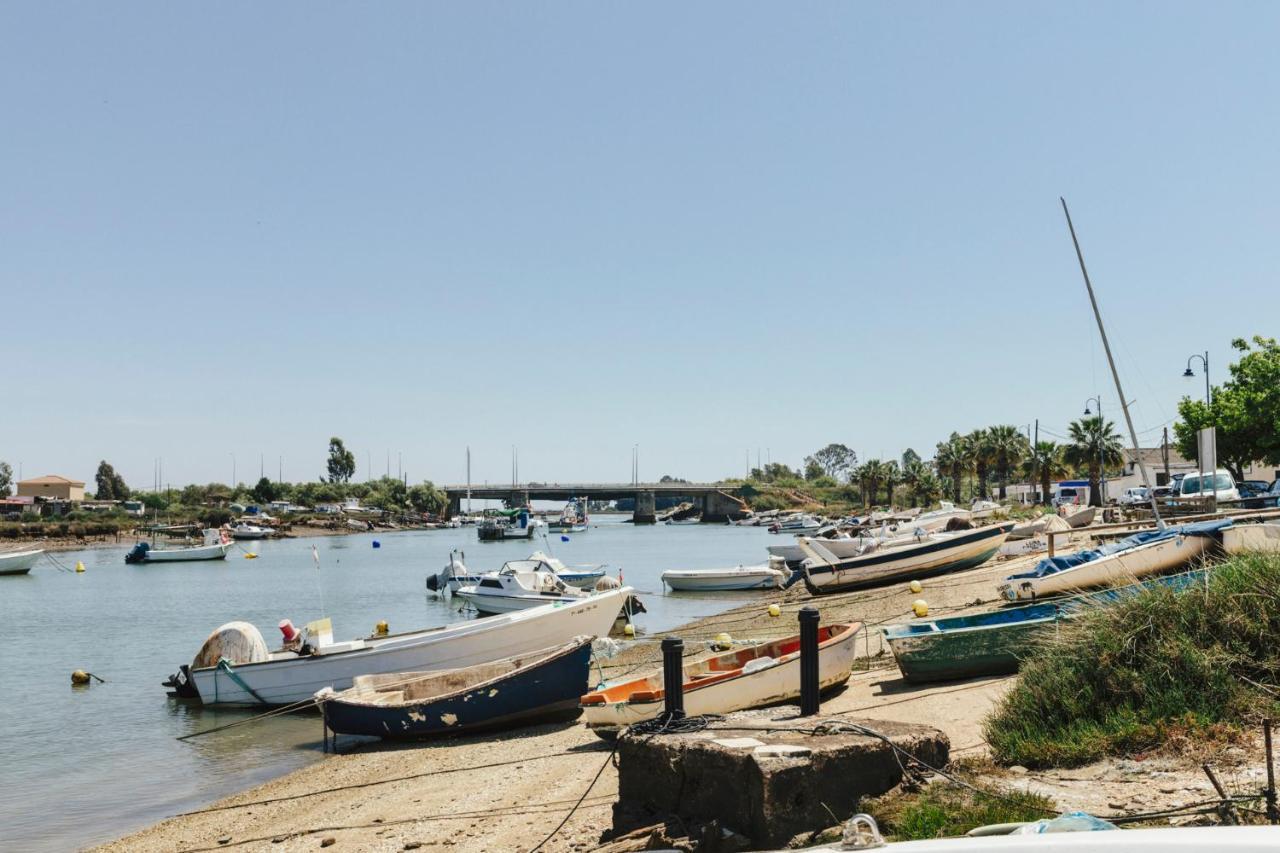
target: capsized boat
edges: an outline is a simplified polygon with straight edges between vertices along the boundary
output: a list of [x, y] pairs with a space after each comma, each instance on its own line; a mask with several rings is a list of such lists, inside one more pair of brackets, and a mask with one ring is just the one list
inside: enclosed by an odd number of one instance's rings
[[7, 575], [18, 575], [28, 573], [38, 560], [44, 553], [44, 549], [31, 549], [27, 550], [0, 554], [0, 576]]
[[[798, 698], [800, 691], [800, 640], [798, 635], [701, 658], [683, 665], [683, 703], [686, 715], [720, 714], [786, 702]], [[659, 671], [606, 683], [581, 698], [585, 724], [602, 737], [610, 737], [629, 725], [658, 716], [664, 709], [663, 672]], [[819, 625], [819, 686], [822, 691], [844, 684], [849, 678], [855, 654], [855, 641], [863, 623]]]
[[622, 587], [579, 600], [560, 602], [484, 619], [469, 620], [435, 628], [334, 643], [328, 619], [308, 625], [304, 631], [286, 634], [284, 647], [270, 652], [257, 628], [245, 622], [233, 622], [214, 630], [192, 662], [164, 684], [180, 696], [200, 699], [205, 705], [282, 705], [309, 701], [317, 691], [327, 686], [339, 691], [352, 687], [355, 676], [395, 672], [437, 671], [471, 666], [565, 643], [577, 636], [606, 636], [633, 589]]
[[170, 549], [154, 549], [146, 542], [139, 542], [124, 556], [127, 564], [216, 560], [224, 559], [233, 544], [226, 530], [206, 529], [204, 533], [204, 544], [190, 547]]
[[1070, 528], [1077, 529], [1089, 526], [1095, 519], [1097, 511], [1097, 507], [1088, 507], [1063, 517]]
[[579, 636], [557, 647], [534, 650], [492, 662], [436, 672], [387, 673], [356, 676], [352, 687], [339, 693], [328, 686], [314, 694], [329, 729], [340, 734], [375, 736], [387, 739], [413, 739], [505, 729], [538, 722], [574, 719], [580, 714], [579, 697], [589, 690], [592, 636]]
[[780, 558], [774, 558], [770, 565], [740, 566], [728, 568], [665, 570], [660, 579], [674, 591], [725, 591], [779, 588], [788, 575], [777, 566], [783, 562]]
[[976, 567], [992, 557], [1002, 545], [1013, 526], [1012, 521], [975, 529], [943, 533], [931, 533], [893, 541], [889, 544], [871, 547], [859, 556], [842, 560], [823, 550], [820, 539], [800, 538], [799, 542], [810, 558], [786, 582], [787, 587], [802, 579], [811, 594], [827, 594], [883, 585], [891, 582], [922, 578]]
[[1167, 572], [1184, 566], [1202, 555], [1221, 539], [1222, 531], [1231, 526], [1231, 519], [1221, 519], [1141, 532], [1101, 547], [1041, 560], [1032, 571], [1009, 576], [998, 588], [999, 594], [1007, 600], [1032, 600], [1069, 591], [1093, 588]]
[[1280, 552], [1280, 523], [1273, 522], [1257, 524], [1235, 524], [1223, 531], [1223, 546], [1228, 555], [1252, 552]]
[[1109, 605], [1147, 589], [1161, 587], [1182, 590], [1203, 582], [1205, 571], [1197, 571], [1151, 579], [1141, 583], [1064, 598], [1049, 602], [948, 618], [927, 620], [885, 626], [882, 630], [905, 680], [916, 683], [1008, 674], [1017, 671], [1021, 662], [1036, 650], [1036, 639], [1065, 619], [1073, 618], [1094, 607]]

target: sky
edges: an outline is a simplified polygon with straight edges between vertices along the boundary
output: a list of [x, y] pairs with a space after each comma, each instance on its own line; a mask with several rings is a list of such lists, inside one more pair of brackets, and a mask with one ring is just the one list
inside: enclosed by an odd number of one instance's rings
[[1060, 436], [1096, 394], [1109, 418], [1120, 413], [1058, 199], [1069, 202], [1144, 445], [1158, 442], [1182, 395], [1203, 393], [1202, 381], [1182, 378], [1188, 355], [1208, 350], [1215, 384], [1226, 378], [1232, 338], [1276, 334], [1280, 63], [1273, 61], [1280, 6], [1260, 3], [802, 3], [270, 3], [52, 3], [0, 6], [0, 341], [0, 457], [26, 476], [56, 473], [87, 480], [105, 458], [134, 486], [151, 487], [159, 458], [168, 483], [255, 480], [260, 471], [302, 481], [322, 474], [329, 436], [341, 436], [357, 456], [357, 478], [402, 470], [411, 481], [463, 482], [469, 446], [474, 482], [508, 482], [516, 445], [521, 480], [627, 482], [637, 444], [641, 479], [734, 477], [759, 458], [794, 465], [830, 441], [885, 459], [991, 423], [1040, 424], [1040, 438]]

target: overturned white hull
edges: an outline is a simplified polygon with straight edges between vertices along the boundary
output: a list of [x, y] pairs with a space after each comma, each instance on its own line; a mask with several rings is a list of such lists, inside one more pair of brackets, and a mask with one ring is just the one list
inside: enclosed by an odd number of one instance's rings
[[15, 575], [28, 573], [44, 552], [42, 548], [0, 555], [0, 575]]
[[782, 571], [765, 566], [740, 566], [726, 569], [676, 570], [664, 571], [661, 576], [662, 581], [673, 590], [682, 591], [727, 591], [778, 588], [787, 577]]

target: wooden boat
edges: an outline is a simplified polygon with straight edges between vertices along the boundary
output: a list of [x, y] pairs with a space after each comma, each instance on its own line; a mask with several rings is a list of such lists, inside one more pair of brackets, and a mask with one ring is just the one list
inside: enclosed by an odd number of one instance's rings
[[[471, 666], [561, 644], [578, 635], [606, 636], [633, 589], [624, 587], [570, 602], [555, 603], [490, 618], [465, 621], [438, 628], [333, 643], [326, 619], [312, 624], [299, 642], [269, 653], [258, 629], [244, 623], [231, 623], [236, 629], [215, 631], [193, 661], [165, 684], [181, 696], [199, 698], [206, 705], [282, 705], [309, 700], [320, 688], [349, 689], [356, 676], [393, 672], [437, 671]], [[223, 650], [230, 647], [245, 650], [226, 655]]]
[[1095, 519], [1097, 511], [1097, 507], [1088, 507], [1072, 514], [1064, 517], [1064, 519], [1071, 529], [1078, 529], [1089, 526]]
[[1194, 571], [1107, 590], [1057, 600], [1053, 602], [1002, 609], [970, 615], [885, 626], [882, 630], [905, 680], [915, 683], [1007, 674], [1017, 671], [1021, 662], [1035, 650], [1037, 639], [1065, 619], [1073, 618], [1091, 607], [1108, 605], [1156, 585], [1182, 590], [1203, 581], [1204, 571]]
[[224, 531], [206, 529], [204, 544], [191, 547], [168, 549], [153, 549], [147, 542], [138, 542], [125, 556], [125, 562], [130, 564], [145, 563], [199, 561], [224, 559], [233, 544]]
[[[800, 665], [799, 636], [792, 636], [694, 660], [684, 665], [683, 704], [687, 715], [717, 714], [780, 703], [798, 698], [800, 689]], [[608, 683], [581, 697], [586, 725], [603, 737], [610, 737], [626, 726], [658, 716], [664, 708], [663, 674], [660, 670], [649, 674]], [[861, 623], [824, 625], [819, 627], [819, 686], [825, 690], [844, 684], [848, 680], [855, 655], [855, 640], [862, 627]]]
[[589, 689], [592, 636], [580, 636], [557, 647], [533, 651], [470, 667], [433, 672], [388, 673], [356, 676], [352, 687], [339, 693], [327, 687], [315, 694], [328, 728], [336, 733], [398, 739], [414, 739], [511, 728], [536, 722], [571, 719], [580, 715], [579, 697]]
[[802, 578], [811, 594], [820, 595], [882, 585], [892, 582], [925, 577], [972, 568], [983, 563], [996, 553], [1013, 527], [1012, 521], [971, 530], [948, 533], [935, 533], [912, 538], [909, 543], [876, 548], [858, 557], [842, 560], [822, 551], [822, 540], [802, 538], [798, 540], [810, 558], [787, 582], [787, 587]]
[[1203, 555], [1219, 538], [1223, 529], [1231, 525], [1228, 519], [1170, 527], [1164, 530], [1145, 531], [1099, 548], [1041, 560], [1033, 570], [1008, 577], [998, 588], [1000, 596], [1008, 600], [1031, 600], [1065, 592], [1105, 586], [1172, 571]]
[[0, 576], [7, 575], [16, 575], [27, 574], [44, 552], [42, 548], [0, 554]]
[[765, 565], [715, 569], [666, 570], [661, 575], [662, 581], [673, 590], [684, 591], [723, 591], [778, 588], [788, 576], [780, 569]]

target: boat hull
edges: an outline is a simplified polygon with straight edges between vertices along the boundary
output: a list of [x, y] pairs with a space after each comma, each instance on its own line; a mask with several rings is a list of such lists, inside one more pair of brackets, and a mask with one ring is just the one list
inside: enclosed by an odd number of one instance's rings
[[778, 588], [785, 578], [783, 572], [765, 567], [757, 569], [689, 571], [667, 571], [662, 573], [661, 580], [674, 591], [731, 591]]
[[1280, 524], [1274, 523], [1233, 526], [1223, 531], [1223, 547], [1228, 555], [1252, 552], [1280, 552]]
[[148, 563], [159, 562], [176, 562], [214, 560], [225, 559], [227, 553], [231, 546], [229, 543], [168, 550], [149, 550], [142, 562]]
[[365, 641], [352, 650], [306, 657], [292, 656], [256, 663], [233, 665], [234, 675], [216, 667], [193, 669], [190, 675], [202, 701], [209, 705], [281, 705], [310, 700], [321, 688], [349, 689], [357, 675], [397, 672], [430, 671], [463, 667], [511, 657], [528, 650], [554, 647], [579, 636], [606, 637], [632, 589], [625, 587], [569, 603], [553, 604], [488, 619], [466, 621], [442, 628]]
[[580, 601], [584, 599], [573, 597], [555, 597], [532, 594], [526, 595], [491, 595], [480, 592], [472, 592], [464, 588], [458, 592], [458, 596], [474, 606], [481, 614], [494, 615], [523, 611], [549, 604]]
[[[686, 685], [683, 694], [683, 705], [687, 715], [721, 714], [796, 700], [800, 692], [800, 656], [798, 650], [777, 659], [775, 665], [698, 687]], [[601, 736], [610, 737], [627, 726], [656, 717], [664, 711], [664, 698], [658, 697], [648, 701], [631, 700], [597, 705], [583, 705], [584, 722]], [[824, 691], [840, 686], [849, 680], [855, 655], [855, 642], [862, 628], [861, 624], [852, 624], [819, 646], [819, 688]], [[661, 682], [661, 673], [655, 677]]]
[[341, 734], [376, 736], [388, 739], [421, 739], [504, 729], [539, 722], [575, 719], [580, 713], [578, 698], [589, 690], [591, 650], [590, 639], [585, 640], [567, 650], [543, 658], [500, 677], [477, 684], [469, 689], [419, 702], [391, 705], [369, 704], [345, 700], [341, 695], [326, 699], [321, 706], [328, 729]]
[[0, 555], [0, 576], [27, 574], [44, 553], [43, 548], [26, 551]]
[[804, 571], [805, 585], [812, 594], [821, 595], [879, 586], [898, 581], [922, 578], [974, 568], [994, 556], [1013, 527], [1012, 522], [959, 533], [945, 540], [932, 541], [874, 552], [858, 559], [808, 567]]
[[1000, 595], [1007, 600], [1032, 601], [1036, 599], [1071, 591], [1111, 585], [1175, 570], [1202, 556], [1215, 542], [1209, 536], [1180, 536], [1148, 543], [1085, 563], [1075, 567], [1037, 578], [1019, 578], [1007, 581], [998, 587]]

